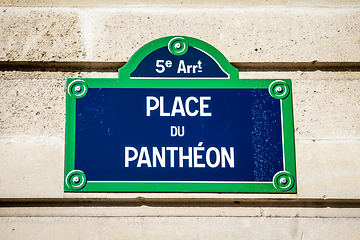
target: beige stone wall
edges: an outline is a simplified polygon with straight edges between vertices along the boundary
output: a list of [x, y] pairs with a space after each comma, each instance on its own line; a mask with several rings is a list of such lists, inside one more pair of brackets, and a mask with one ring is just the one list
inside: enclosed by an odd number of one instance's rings
[[[147, 239], [358, 239], [360, 226], [360, 4], [356, 1], [207, 1], [62, 1], [5, 1], [0, 1], [0, 239]], [[220, 50], [240, 72], [240, 78], [291, 78], [293, 86], [294, 122], [298, 194], [131, 193], [63, 193], [65, 117], [65, 82], [67, 77], [117, 77], [117, 71], [141, 46], [154, 39], [169, 35], [184, 35], [202, 39]]]

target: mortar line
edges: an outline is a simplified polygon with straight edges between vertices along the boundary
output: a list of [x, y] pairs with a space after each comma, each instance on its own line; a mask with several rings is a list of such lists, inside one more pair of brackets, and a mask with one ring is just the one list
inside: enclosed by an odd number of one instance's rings
[[[81, 61], [74, 62], [70, 61], [66, 62], [44, 61], [0, 61], [0, 71], [39, 71], [62, 72], [77, 72], [81, 71], [86, 72], [118, 72], [116, 71], [127, 63], [125, 62]], [[234, 67], [238, 68], [240, 72], [280, 72], [303, 71], [313, 71], [336, 72], [347, 72], [351, 71], [356, 72], [360, 72], [360, 62], [296, 62], [298, 63], [290, 62], [230, 62]]]

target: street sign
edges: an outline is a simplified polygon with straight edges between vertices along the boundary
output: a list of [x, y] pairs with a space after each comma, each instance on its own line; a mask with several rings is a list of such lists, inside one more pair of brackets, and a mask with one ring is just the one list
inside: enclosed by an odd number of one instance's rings
[[203, 41], [188, 37], [165, 37], [150, 42], [137, 51], [125, 66], [119, 69], [119, 78], [70, 78], [67, 82], [66, 136], [65, 155], [65, 176], [64, 191], [69, 192], [237, 192], [260, 193], [296, 193], [296, 184], [291, 81], [287, 79], [239, 79], [239, 73], [218, 50]]

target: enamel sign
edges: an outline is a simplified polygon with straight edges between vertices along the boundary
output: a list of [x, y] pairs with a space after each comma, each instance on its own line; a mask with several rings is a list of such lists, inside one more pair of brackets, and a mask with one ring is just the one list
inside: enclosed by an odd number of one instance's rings
[[285, 79], [239, 79], [238, 70], [232, 66], [218, 50], [203, 41], [188, 37], [165, 37], [151, 42], [139, 49], [124, 67], [120, 68], [118, 78], [72, 78], [67, 81], [66, 135], [64, 188], [66, 192], [236, 192], [261, 193], [296, 193], [296, 185], [291, 80]]

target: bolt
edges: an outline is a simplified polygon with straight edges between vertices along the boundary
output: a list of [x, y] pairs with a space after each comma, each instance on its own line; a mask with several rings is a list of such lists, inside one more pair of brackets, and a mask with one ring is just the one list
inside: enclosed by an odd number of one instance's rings
[[275, 91], [278, 93], [282, 93], [284, 91], [282, 87], [281, 86], [277, 86], [279, 87], [276, 87]]
[[280, 181], [280, 183], [285, 184], [288, 182], [286, 178], [281, 178]]
[[176, 43], [175, 46], [176, 49], [180, 49], [181, 48], [181, 44], [180, 43]]
[[79, 177], [77, 176], [76, 175], [73, 179], [74, 184], [75, 183], [79, 183], [80, 181]]
[[75, 89], [73, 89], [77, 92], [80, 92], [81, 91], [81, 87], [79, 86], [75, 86]]

